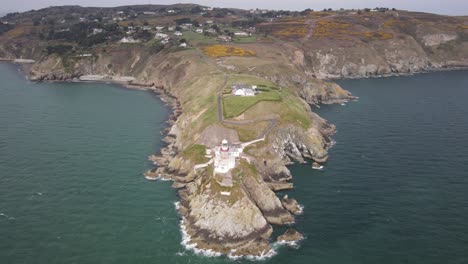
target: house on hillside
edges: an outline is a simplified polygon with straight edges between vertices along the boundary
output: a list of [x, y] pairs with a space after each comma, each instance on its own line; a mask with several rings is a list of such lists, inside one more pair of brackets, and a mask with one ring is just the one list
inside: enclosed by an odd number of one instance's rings
[[232, 93], [236, 96], [254, 96], [258, 93], [256, 88], [258, 87], [250, 85], [242, 84], [234, 84], [232, 87]]
[[176, 36], [182, 36], [182, 33], [179, 31], [175, 31], [174, 34]]
[[167, 34], [161, 33], [156, 33], [155, 38], [158, 39], [165, 39], [169, 37]]
[[195, 31], [198, 33], [203, 33], [203, 29], [199, 28], [198, 27]]
[[123, 38], [118, 42], [123, 43], [140, 43], [140, 40], [136, 40], [131, 37], [125, 37]]
[[228, 42], [232, 40], [233, 39], [229, 36], [225, 35], [221, 35], [217, 37], [219, 38], [218, 39], [221, 41]]
[[234, 34], [235, 36], [244, 37], [249, 36], [249, 33], [245, 32], [235, 32]]

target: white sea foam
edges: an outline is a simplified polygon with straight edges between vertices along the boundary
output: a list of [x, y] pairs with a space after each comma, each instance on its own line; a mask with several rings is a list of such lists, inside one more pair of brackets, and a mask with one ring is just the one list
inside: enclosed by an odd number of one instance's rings
[[154, 181], [158, 180], [159, 177], [154, 177], [146, 176], [144, 177], [148, 180]]
[[300, 243], [299, 242], [303, 240], [295, 241], [287, 241], [281, 240], [276, 242], [275, 241], [274, 246], [278, 247], [283, 246], [287, 246], [297, 249], [300, 247]]
[[321, 170], [325, 167], [323, 166], [316, 167], [312, 166], [312, 169], [319, 170]]
[[[244, 256], [234, 256], [235, 250], [232, 250], [230, 254], [228, 254], [228, 258], [232, 260], [237, 260], [245, 258], [246, 259], [254, 261], [260, 261], [265, 260], [271, 258], [277, 254], [277, 253], [273, 248], [266, 252], [261, 252], [263, 253], [259, 256], [250, 255]], [[274, 248], [274, 245], [273, 246]]]
[[171, 179], [169, 178], [167, 179], [159, 175], [159, 176], [156, 177], [152, 176], [145, 176], [146, 179], [152, 181], [171, 181]]
[[296, 215], [300, 215], [303, 214], [304, 210], [304, 206], [300, 204], [298, 205], [299, 209], [296, 214]]
[[221, 253], [213, 251], [214, 250], [208, 249], [201, 249], [196, 247], [199, 246], [195, 243], [191, 243], [191, 239], [186, 230], [185, 221], [186, 220], [182, 219], [180, 224], [181, 228], [182, 239], [181, 244], [182, 245], [188, 250], [192, 250], [195, 254], [210, 257], [217, 257], [222, 255]]
[[15, 220], [15, 218], [14, 217], [10, 217], [9, 215], [2, 213], [0, 213], [0, 217], [1, 216], [7, 219], [8, 220]]

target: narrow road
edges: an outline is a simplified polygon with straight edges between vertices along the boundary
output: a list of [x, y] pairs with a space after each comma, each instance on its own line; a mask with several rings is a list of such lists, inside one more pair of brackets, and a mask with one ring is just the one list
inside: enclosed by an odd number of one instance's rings
[[220, 87], [218, 91], [217, 104], [218, 102], [218, 121], [223, 124], [238, 125], [246, 125], [251, 124], [262, 121], [269, 121], [270, 123], [265, 129], [256, 139], [260, 139], [265, 137], [271, 130], [271, 129], [277, 125], [278, 117], [272, 115], [268, 117], [268, 116], [261, 118], [254, 119], [248, 120], [225, 120], [224, 117], [223, 113], [222, 96], [223, 90], [227, 83], [228, 77], [225, 73], [224, 77], [224, 81], [222, 85]]

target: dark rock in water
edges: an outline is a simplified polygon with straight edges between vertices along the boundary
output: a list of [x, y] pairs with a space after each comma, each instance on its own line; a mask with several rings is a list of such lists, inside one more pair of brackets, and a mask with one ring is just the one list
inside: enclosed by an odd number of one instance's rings
[[278, 242], [296, 242], [301, 240], [305, 237], [303, 235], [296, 230], [292, 228], [288, 228], [288, 229], [284, 234], [279, 236], [277, 239]]
[[296, 215], [300, 214], [302, 211], [302, 209], [297, 200], [288, 197], [288, 195], [285, 195], [281, 201], [284, 207], [290, 212]]

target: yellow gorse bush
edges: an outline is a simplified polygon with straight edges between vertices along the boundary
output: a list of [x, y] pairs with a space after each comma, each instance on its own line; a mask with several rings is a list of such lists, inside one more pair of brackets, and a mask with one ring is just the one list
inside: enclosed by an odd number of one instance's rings
[[212, 57], [217, 57], [238, 56], [243, 57], [246, 56], [254, 56], [255, 52], [243, 49], [239, 47], [230, 46], [222, 45], [213, 45], [203, 48], [204, 53]]
[[[314, 29], [313, 36], [318, 38], [323, 37], [337, 38], [344, 40], [353, 40], [347, 36], [355, 36], [370, 40], [388, 40], [393, 38], [393, 34], [388, 32], [380, 31], [372, 31], [358, 32], [349, 30], [352, 25], [348, 23], [326, 20], [317, 21], [316, 26]], [[395, 22], [388, 22], [387, 27], [391, 25]]]

